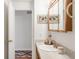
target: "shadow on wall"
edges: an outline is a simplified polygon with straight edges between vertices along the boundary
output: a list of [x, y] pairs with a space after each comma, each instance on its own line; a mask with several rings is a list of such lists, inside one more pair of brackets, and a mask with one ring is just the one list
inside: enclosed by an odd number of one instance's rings
[[8, 7], [6, 3], [4, 3], [4, 50], [5, 54], [4, 52], [5, 56], [4, 54], [4, 59], [8, 59]]
[[68, 48], [64, 46], [63, 47], [65, 48], [65, 52], [71, 59], [75, 59], [75, 52]]
[[63, 46], [65, 48], [65, 52], [71, 59], [75, 59], [75, 52], [68, 48]]

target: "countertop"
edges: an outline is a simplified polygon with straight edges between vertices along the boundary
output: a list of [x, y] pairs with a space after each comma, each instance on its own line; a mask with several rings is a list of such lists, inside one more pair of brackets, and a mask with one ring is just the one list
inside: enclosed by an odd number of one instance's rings
[[65, 54], [60, 54], [57, 52], [51, 51], [53, 52], [41, 50], [39, 47], [39, 45], [44, 44], [43, 42], [36, 42], [37, 51], [38, 51], [40, 58], [41, 59], [70, 59], [69, 56], [68, 56]]

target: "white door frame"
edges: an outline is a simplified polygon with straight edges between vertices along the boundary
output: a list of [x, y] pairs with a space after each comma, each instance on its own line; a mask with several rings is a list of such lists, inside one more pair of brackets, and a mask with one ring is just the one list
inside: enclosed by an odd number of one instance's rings
[[15, 35], [15, 10], [11, 1], [9, 1], [8, 10], [8, 59], [15, 59], [15, 51], [14, 47]]
[[[14, 45], [15, 37], [15, 10], [17, 9], [15, 9], [13, 4], [12, 1], [9, 1], [9, 3], [8, 7], [9, 5], [8, 10], [8, 59], [15, 59], [15, 49]], [[33, 13], [33, 9], [31, 10], [32, 12], [32, 44], [33, 42], [34, 36], [33, 36], [34, 34], [33, 30], [34, 32], [34, 23], [33, 19], [34, 21], [33, 17], [34, 17]], [[29, 10], [30, 10], [30, 9], [29, 8]], [[33, 48], [32, 47], [32, 49], [33, 49]], [[32, 52], [32, 54], [33, 54], [33, 53]], [[33, 58], [33, 55], [32, 56]]]

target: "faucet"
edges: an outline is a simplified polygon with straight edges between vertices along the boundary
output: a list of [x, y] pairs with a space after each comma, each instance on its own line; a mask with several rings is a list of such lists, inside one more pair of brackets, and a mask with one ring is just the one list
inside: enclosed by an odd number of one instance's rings
[[52, 35], [48, 35], [48, 38], [43, 42], [48, 45], [51, 45], [55, 42], [52, 42], [52, 38], [51, 40]]
[[58, 44], [57, 43], [57, 42], [51, 38], [52, 36], [53, 35], [49, 34], [47, 39], [45, 39], [44, 43], [47, 45], [52, 45], [56, 48], [60, 45]]

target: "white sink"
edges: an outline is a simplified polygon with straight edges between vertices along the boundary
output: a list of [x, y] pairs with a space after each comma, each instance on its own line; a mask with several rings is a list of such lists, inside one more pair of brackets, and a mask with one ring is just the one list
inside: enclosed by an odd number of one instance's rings
[[54, 51], [58, 52], [58, 49], [54, 48], [53, 45], [39, 45], [38, 48], [45, 51], [50, 51], [48, 52]]

